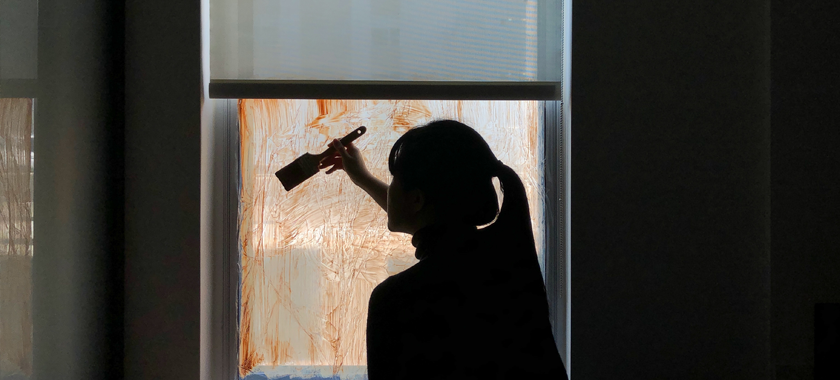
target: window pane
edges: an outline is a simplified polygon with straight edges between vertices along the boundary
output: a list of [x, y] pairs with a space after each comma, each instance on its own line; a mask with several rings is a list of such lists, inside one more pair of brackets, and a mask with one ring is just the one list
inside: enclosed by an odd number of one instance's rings
[[32, 261], [32, 141], [33, 101], [29, 99], [0, 99], [0, 378], [26, 379], [32, 375], [31, 265]]
[[364, 374], [366, 361], [365, 328], [368, 301], [372, 289], [389, 276], [401, 272], [416, 262], [409, 235], [390, 233], [387, 228], [387, 215], [367, 194], [353, 184], [344, 173], [318, 174], [289, 192], [284, 190], [273, 173], [305, 152], [321, 153], [332, 138], [341, 137], [363, 124], [369, 131], [354, 143], [364, 152], [368, 169], [381, 180], [391, 182], [387, 167], [388, 152], [399, 136], [410, 128], [441, 117], [455, 119], [470, 125], [483, 135], [499, 159], [515, 169], [523, 179], [530, 202], [533, 223], [541, 262], [543, 229], [542, 102], [527, 101], [241, 100], [239, 104], [241, 147], [240, 239], [242, 280], [241, 291], [239, 362], [241, 375], [263, 373], [271, 376], [319, 374], [325, 378], [339, 373], [342, 378], [355, 378], [354, 374]]
[[213, 79], [353, 80], [452, 81], [514, 81], [559, 80], [559, 66], [552, 64], [554, 57], [559, 57], [561, 36], [554, 29], [560, 17], [559, 0], [359, 0], [355, 1], [333, 0], [278, 1], [274, 0], [211, 0], [211, 71]]

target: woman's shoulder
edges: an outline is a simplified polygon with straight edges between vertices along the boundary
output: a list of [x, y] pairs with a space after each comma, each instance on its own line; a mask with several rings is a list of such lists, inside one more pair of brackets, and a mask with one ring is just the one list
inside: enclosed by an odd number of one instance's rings
[[411, 267], [399, 273], [390, 276], [374, 288], [374, 292], [384, 293], [388, 293], [405, 289], [410, 287], [427, 276], [423, 275], [430, 270], [428, 263], [424, 260], [417, 263]]
[[445, 282], [447, 277], [440, 268], [432, 257], [421, 261], [409, 268], [399, 273], [390, 276], [374, 288], [371, 296], [371, 300], [377, 299], [381, 300], [394, 298], [401, 300], [435, 288], [434, 284], [441, 282]]

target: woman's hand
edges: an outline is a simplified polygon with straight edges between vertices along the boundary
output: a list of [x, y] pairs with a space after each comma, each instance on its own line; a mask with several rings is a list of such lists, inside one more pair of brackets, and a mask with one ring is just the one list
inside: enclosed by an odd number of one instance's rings
[[382, 209], [387, 211], [387, 201], [388, 185], [373, 176], [366, 168], [363, 157], [360, 151], [351, 143], [344, 147], [339, 140], [336, 139], [329, 145], [337, 151], [332, 155], [322, 159], [319, 165], [319, 170], [331, 166], [326, 174], [330, 174], [335, 171], [340, 169], [346, 172], [354, 184], [358, 186], [368, 193]]
[[332, 166], [325, 174], [330, 174], [335, 171], [340, 169], [345, 171], [353, 182], [357, 184], [361, 184], [365, 178], [371, 175], [367, 169], [364, 162], [364, 158], [360, 150], [351, 143], [344, 147], [338, 139], [334, 139], [329, 145], [335, 149], [335, 153], [321, 160], [319, 165], [319, 169], [326, 168]]
[[329, 145], [335, 149], [335, 153], [323, 159], [318, 166], [318, 170], [333, 165], [326, 173], [329, 174], [339, 169], [344, 170], [351, 181], [371, 196], [383, 210], [388, 211], [388, 185], [375, 177], [369, 172], [365, 166], [365, 159], [362, 155], [362, 152], [351, 143], [345, 147], [336, 139]]

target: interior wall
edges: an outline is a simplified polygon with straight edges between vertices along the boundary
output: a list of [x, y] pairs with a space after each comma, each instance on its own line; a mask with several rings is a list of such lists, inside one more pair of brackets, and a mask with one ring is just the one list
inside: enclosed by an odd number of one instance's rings
[[836, 22], [840, 9], [840, 3], [828, 0], [805, 2], [773, 1], [772, 8], [772, 238], [772, 310], [773, 362], [776, 380], [814, 379], [814, 308], [816, 303], [840, 303], [840, 217], [837, 212], [840, 208], [840, 132], [836, 118], [837, 106], [840, 102], [840, 38], [840, 25]]
[[0, 55], [0, 80], [31, 79], [37, 79], [38, 19], [38, 2], [23, 0], [4, 0], [0, 5]]
[[202, 269], [201, 250], [202, 96], [202, 57], [201, 1], [176, 2], [155, 0], [126, 1], [125, 56], [126, 89], [125, 184], [125, 379], [199, 379], [201, 371], [200, 331], [202, 304], [201, 283]]
[[573, 378], [676, 378], [765, 379], [769, 377], [770, 245], [769, 3], [760, 0], [683, 2], [647, 0], [630, 2], [602, 2], [580, 1], [573, 3], [571, 181], [571, 373]]
[[[769, 378], [769, 193], [773, 192], [772, 352], [777, 378], [808, 378], [813, 359], [813, 302], [837, 302], [837, 240], [838, 136], [830, 115], [837, 105], [835, 28], [829, 1], [773, 3], [773, 182], [770, 186], [767, 13], [770, 6], [761, 1], [679, 3], [647, 0], [630, 4], [580, 1], [574, 5], [572, 182], [572, 360], [575, 378]], [[34, 363], [37, 378], [87, 379], [121, 377], [124, 362], [126, 378], [186, 379], [199, 377], [201, 94], [199, 4], [155, 1], [117, 3], [94, 0], [61, 1], [39, 0], [39, 97], [36, 117], [35, 234], [33, 273]], [[125, 235], [125, 303], [121, 302], [123, 231]], [[123, 103], [121, 83], [125, 68], [127, 92]], [[122, 138], [122, 116], [126, 117], [126, 138]]]
[[34, 220], [33, 276], [33, 363], [35, 379], [73, 379], [120, 378], [122, 374], [123, 332], [123, 121], [123, 3], [100, 0], [78, 0], [72, 1], [38, 0], [38, 52], [34, 151], [35, 157], [33, 214]]

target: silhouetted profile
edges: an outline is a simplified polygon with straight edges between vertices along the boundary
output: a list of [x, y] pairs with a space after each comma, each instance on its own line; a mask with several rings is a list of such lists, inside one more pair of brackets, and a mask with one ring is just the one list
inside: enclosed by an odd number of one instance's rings
[[[484, 139], [473, 129], [457, 121], [441, 120], [408, 130], [391, 148], [388, 165], [394, 179], [390, 186], [372, 176], [365, 167], [361, 152], [350, 144], [346, 147], [334, 140], [337, 154], [322, 161], [321, 168], [333, 166], [327, 173], [342, 169], [388, 213], [388, 226], [391, 231], [412, 234], [418, 263], [399, 274], [391, 276], [375, 288], [370, 298], [367, 325], [368, 374], [370, 380], [399, 379], [568, 379], [552, 335], [546, 293], [538, 262], [525, 189], [518, 175], [509, 167], [498, 161]], [[503, 204], [500, 212], [496, 193], [492, 183], [492, 177], [498, 177], [503, 190]]]

